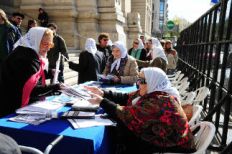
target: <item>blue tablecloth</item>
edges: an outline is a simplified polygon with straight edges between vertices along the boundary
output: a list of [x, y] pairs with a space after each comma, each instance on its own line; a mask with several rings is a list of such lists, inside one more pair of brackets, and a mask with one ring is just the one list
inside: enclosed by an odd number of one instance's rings
[[[114, 137], [114, 127], [108, 126], [107, 127], [103, 126], [84, 128], [75, 130], [71, 127], [70, 123], [66, 120], [58, 119], [54, 119], [41, 124], [37, 126], [22, 123], [18, 123], [9, 121], [7, 119], [15, 115], [10, 115], [0, 119], [0, 132], [6, 134], [10, 136], [16, 140], [18, 144], [22, 145], [31, 146], [40, 149], [42, 152], [50, 142], [54, 140], [57, 136], [62, 135], [65, 137], [52, 149], [51, 153], [54, 154], [110, 154], [114, 149], [114, 143], [113, 145]], [[122, 85], [116, 86], [117, 90], [124, 92], [130, 92], [136, 90], [136, 86]], [[60, 112], [69, 110], [69, 107], [63, 107]]]

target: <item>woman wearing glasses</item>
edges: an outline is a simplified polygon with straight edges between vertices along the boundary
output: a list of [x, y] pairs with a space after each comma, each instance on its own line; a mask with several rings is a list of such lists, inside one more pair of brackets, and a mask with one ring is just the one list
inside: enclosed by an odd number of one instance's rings
[[145, 51], [143, 43], [141, 39], [138, 38], [133, 41], [133, 46], [132, 48], [128, 50], [128, 54], [135, 58], [136, 59], [145, 61], [146, 59], [146, 49]]
[[103, 74], [107, 76], [108, 75], [109, 75], [113, 76], [113, 80], [112, 78], [113, 83], [129, 84], [133, 84], [136, 82], [138, 73], [138, 67], [136, 62], [135, 59], [128, 55], [127, 50], [127, 49], [124, 44], [120, 41], [117, 41], [113, 43], [112, 50], [112, 55], [108, 58], [105, 69], [104, 68]]
[[164, 71], [159, 68], [153, 68], [149, 67], [141, 70], [137, 83], [140, 90], [130, 94], [125, 94], [103, 91], [94, 87], [85, 87], [93, 93], [92, 97], [89, 101], [94, 104], [99, 104], [109, 116], [116, 120], [120, 129], [123, 142], [126, 146], [126, 149], [125, 153], [132, 153], [137, 154], [141, 153], [146, 154], [150, 154], [154, 152], [195, 152], [195, 146], [193, 140], [193, 136], [190, 130], [186, 116], [180, 105], [179, 98], [179, 94], [176, 89], [172, 87]]
[[[53, 33], [50, 29], [46, 28], [38, 27], [32, 27], [27, 34], [22, 37], [16, 42], [14, 46], [14, 50], [7, 58], [4, 62], [2, 66], [1, 78], [0, 85], [0, 90], [1, 106], [0, 117], [7, 114], [13, 113], [18, 108], [26, 106], [30, 101], [33, 97], [37, 97], [42, 94], [55, 90], [60, 90], [60, 84], [45, 86], [45, 71], [48, 66], [48, 61], [46, 57], [47, 53], [53, 46]], [[42, 85], [38, 85], [40, 79]]]
[[168, 64], [167, 58], [161, 45], [158, 39], [156, 38], [152, 38], [148, 40], [148, 47], [147, 51], [148, 49], [147, 57], [149, 57], [152, 59], [144, 61], [140, 60], [136, 60], [137, 63], [139, 67], [157, 67], [162, 68], [166, 73], [167, 69], [167, 62]]

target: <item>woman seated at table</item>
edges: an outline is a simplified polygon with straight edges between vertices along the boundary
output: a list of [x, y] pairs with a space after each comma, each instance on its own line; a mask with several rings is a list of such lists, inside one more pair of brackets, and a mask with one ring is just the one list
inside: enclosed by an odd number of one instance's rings
[[178, 91], [172, 87], [164, 71], [159, 68], [149, 67], [141, 70], [137, 83], [139, 87], [139, 91], [129, 94], [115, 93], [111, 91], [109, 92], [103, 91], [95, 87], [85, 87], [93, 93], [92, 97], [89, 101], [94, 104], [99, 104], [107, 114], [117, 121], [119, 126], [123, 128], [121, 133], [125, 133], [123, 139], [126, 149], [125, 153], [144, 154], [150, 154], [154, 152], [195, 152], [195, 147], [192, 134], [185, 114], [180, 104]]
[[139, 67], [157, 67], [162, 68], [166, 73], [167, 69], [167, 62], [168, 64], [167, 58], [164, 52], [164, 49], [163, 49], [161, 44], [157, 38], [152, 38], [148, 40], [148, 47], [149, 53], [148, 53], [151, 57], [152, 59], [148, 61], [147, 59], [147, 61], [137, 60], [136, 61]]
[[132, 48], [128, 50], [128, 54], [136, 59], [145, 61], [146, 59], [146, 49], [145, 51], [143, 43], [141, 39], [138, 38], [133, 41], [133, 46]]
[[136, 82], [138, 74], [138, 67], [136, 62], [135, 59], [127, 54], [127, 50], [125, 46], [121, 41], [118, 41], [114, 43], [112, 47], [112, 55], [108, 58], [105, 69], [103, 73], [105, 76], [110, 75], [114, 76], [113, 77], [112, 81], [114, 82], [112, 83], [130, 84], [134, 84]]
[[[44, 94], [53, 91], [59, 90], [61, 86], [58, 84], [46, 86], [45, 83], [45, 70], [48, 65], [48, 61], [46, 57], [47, 53], [53, 45], [53, 33], [50, 29], [46, 28], [39, 27], [35, 27], [30, 29], [28, 33], [22, 37], [15, 43], [13, 52], [9, 55], [5, 61], [3, 62], [1, 75], [0, 79], [0, 94], [1, 102], [0, 117], [14, 112], [18, 108], [26, 106], [33, 97], [38, 97], [38, 95]], [[41, 79], [41, 82], [38, 81]]]
[[89, 37], [86, 41], [85, 46], [85, 50], [80, 53], [79, 60], [79, 64], [77, 64], [73, 62], [69, 62], [69, 68], [74, 70], [78, 72], [79, 73], [78, 82], [79, 84], [88, 81], [97, 81], [97, 74], [101, 74], [103, 72], [105, 65], [106, 61], [105, 57], [103, 53], [97, 50], [96, 43], [94, 39], [90, 38]]

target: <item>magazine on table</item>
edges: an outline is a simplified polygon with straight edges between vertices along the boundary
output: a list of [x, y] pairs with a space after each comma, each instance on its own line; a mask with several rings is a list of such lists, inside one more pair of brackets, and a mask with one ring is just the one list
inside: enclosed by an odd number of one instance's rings
[[76, 103], [72, 105], [72, 109], [74, 110], [81, 111], [97, 111], [99, 109], [99, 105], [94, 104], [96, 105], [90, 103], [90, 102], [84, 99], [80, 99], [82, 100], [78, 100]]
[[81, 86], [79, 85], [75, 87], [71, 87], [63, 84], [64, 88], [61, 90], [60, 91], [65, 94], [72, 97], [83, 99], [87, 100], [91, 98], [91, 96], [90, 92], [89, 92]]
[[64, 104], [50, 101], [39, 101], [35, 103], [34, 103], [18, 109], [16, 111], [17, 114], [28, 114], [41, 115], [52, 114], [50, 113], [54, 112], [64, 106]]
[[96, 115], [94, 119], [68, 119], [68, 120], [71, 124], [74, 129], [84, 128], [88, 127], [103, 126], [116, 126], [116, 123], [112, 121], [111, 120], [106, 118], [102, 118], [101, 115]]
[[10, 120], [10, 121], [26, 123], [34, 125], [37, 125], [41, 123], [51, 119], [57, 117], [57, 113], [56, 111], [64, 106], [64, 104], [55, 102], [47, 101], [39, 101], [37, 102], [24, 107], [17, 109], [16, 112], [17, 116], [8, 119]]

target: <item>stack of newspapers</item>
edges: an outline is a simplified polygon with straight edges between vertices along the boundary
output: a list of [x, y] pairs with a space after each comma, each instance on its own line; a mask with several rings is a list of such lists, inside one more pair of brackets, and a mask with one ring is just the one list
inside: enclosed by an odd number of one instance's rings
[[68, 96], [87, 100], [90, 98], [91, 98], [90, 92], [89, 92], [81, 85], [77, 85], [79, 86], [71, 87], [66, 85], [62, 85], [65, 87], [61, 90], [60, 90], [62, 93], [68, 95]]
[[37, 125], [41, 123], [51, 119], [57, 116], [57, 110], [64, 106], [64, 104], [50, 101], [39, 101], [35, 103], [24, 107], [17, 110], [16, 111], [17, 116], [13, 117], [9, 119], [10, 121], [26, 123], [34, 125]]

